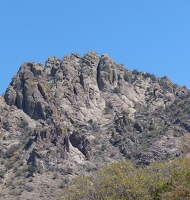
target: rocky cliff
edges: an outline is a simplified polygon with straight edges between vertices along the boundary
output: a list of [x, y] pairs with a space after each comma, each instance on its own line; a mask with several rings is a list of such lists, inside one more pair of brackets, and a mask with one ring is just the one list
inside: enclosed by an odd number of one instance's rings
[[190, 152], [188, 145], [189, 141], [190, 123], [189, 119], [190, 113], [190, 92], [185, 86], [181, 87], [173, 83], [166, 77], [158, 78], [151, 74], [135, 70], [131, 71], [120, 64], [116, 64], [106, 53], [100, 57], [94, 52], [90, 51], [82, 57], [75, 53], [66, 56], [61, 60], [56, 57], [48, 57], [44, 67], [41, 63], [29, 62], [24, 63], [12, 80], [4, 95], [0, 97], [0, 148], [1, 156], [0, 160], [1, 194], [5, 200], [17, 197], [21, 199], [34, 199], [34, 193], [36, 199], [54, 199], [60, 189], [73, 177], [81, 173], [89, 173], [107, 163], [123, 159], [130, 160], [138, 164], [148, 164], [158, 159], [164, 160], [186, 155]]

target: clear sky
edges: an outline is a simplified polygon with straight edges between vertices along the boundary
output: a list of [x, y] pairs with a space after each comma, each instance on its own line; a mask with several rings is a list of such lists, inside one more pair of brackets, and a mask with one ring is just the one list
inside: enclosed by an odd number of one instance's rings
[[105, 53], [112, 57], [115, 62], [124, 64], [126, 68], [139, 70], [152, 73], [159, 77], [166, 75], [175, 83], [182, 85], [186, 85], [190, 90], [190, 0], [79, 0], [0, 0], [0, 94], [4, 93], [10, 82], [13, 75], [17, 73], [21, 64], [26, 61], [40, 62], [44, 63], [49, 56], [56, 56], [61, 59], [65, 54], [69, 54], [75, 52], [82, 56], [91, 49], [100, 55]]

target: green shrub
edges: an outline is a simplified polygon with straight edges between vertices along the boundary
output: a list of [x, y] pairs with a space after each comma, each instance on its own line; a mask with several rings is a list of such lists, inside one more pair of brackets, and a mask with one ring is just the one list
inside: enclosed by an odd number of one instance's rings
[[132, 74], [125, 72], [124, 75], [124, 80], [127, 82], [131, 83], [132, 81]]
[[114, 91], [112, 92], [117, 94], [121, 92], [120, 88], [118, 87], [116, 87], [112, 90]]
[[7, 150], [5, 154], [7, 158], [10, 158], [14, 156], [16, 151], [18, 150], [18, 146], [13, 146], [11, 147]]
[[108, 113], [113, 109], [113, 105], [111, 101], [107, 101], [105, 107], [105, 109], [104, 109], [106, 113]]
[[4, 172], [1, 171], [0, 174], [0, 178], [4, 178]]
[[137, 69], [133, 69], [135, 70], [132, 70], [132, 74], [134, 75], [138, 75], [139, 73]]
[[54, 173], [52, 178], [55, 179], [57, 179], [59, 176], [57, 172]]
[[11, 169], [14, 165], [15, 164], [15, 160], [11, 158], [12, 159], [10, 159], [5, 162], [5, 166], [7, 170]]
[[155, 127], [152, 123], [148, 128], [149, 131], [151, 131], [155, 130]]
[[28, 174], [30, 176], [34, 175], [32, 174], [35, 173], [37, 171], [37, 167], [32, 165], [28, 165], [25, 170]]
[[106, 104], [106, 108], [112, 109], [113, 107], [112, 103], [110, 102], [112, 101], [107, 101]]
[[154, 83], [156, 80], [156, 76], [154, 74], [146, 73], [142, 75], [146, 78], [150, 78]]
[[90, 177], [82, 175], [76, 178], [68, 187], [63, 189], [60, 194], [60, 199], [68, 199], [77, 200], [81, 199], [86, 200], [90, 199], [93, 200], [100, 199], [105, 200], [109, 199], [118, 200], [131, 199], [140, 200], [173, 199], [190, 199], [190, 159], [176, 159], [172, 161], [160, 162], [156, 162], [148, 166], [144, 167], [136, 166], [126, 161], [122, 161], [108, 165], [101, 170], [95, 173]]
[[186, 110], [187, 113], [190, 114], [190, 107], [187, 107]]

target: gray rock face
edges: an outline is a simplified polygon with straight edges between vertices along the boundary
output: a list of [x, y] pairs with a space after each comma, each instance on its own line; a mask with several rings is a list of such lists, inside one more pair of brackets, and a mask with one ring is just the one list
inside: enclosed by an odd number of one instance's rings
[[[142, 135], [144, 130], [142, 123], [137, 118], [143, 118], [143, 116], [136, 118], [143, 108], [149, 116], [152, 111], [162, 107], [164, 109], [177, 99], [178, 96], [185, 96], [188, 92], [186, 88], [175, 87], [167, 77], [154, 80], [152, 76], [146, 73], [132, 72], [117, 64], [106, 54], [99, 57], [96, 53], [91, 51], [85, 54], [83, 58], [75, 53], [66, 56], [61, 60], [55, 57], [48, 57], [45, 68], [39, 63], [24, 63], [21, 67], [17, 75], [13, 79], [4, 96], [6, 103], [10, 106], [14, 106], [22, 110], [36, 122], [36, 128], [32, 130], [33, 134], [27, 145], [26, 152], [34, 142], [37, 153], [43, 143], [47, 148], [60, 146], [62, 150], [61, 157], [65, 158], [67, 153], [69, 154], [69, 142], [66, 140], [71, 140], [71, 144], [85, 155], [90, 155], [91, 148], [90, 144], [91, 136], [95, 137], [92, 124], [96, 124], [96, 130], [105, 135], [110, 133], [107, 143], [113, 140], [112, 135], [120, 134], [121, 140], [128, 137], [127, 128], [132, 132], [137, 131]], [[135, 139], [130, 140], [130, 144], [122, 145], [122, 152], [128, 156], [136, 149], [139, 144], [138, 133]], [[125, 124], [119, 119], [125, 119], [134, 125], [130, 126], [129, 122]], [[82, 138], [86, 138], [84, 143]], [[125, 135], [123, 139], [121, 135]], [[114, 146], [109, 147], [114, 149]]]
[[37, 168], [38, 172], [42, 174], [51, 171], [58, 171], [60, 174], [65, 175], [65, 169], [69, 162], [73, 173], [80, 173], [84, 165], [90, 165], [94, 167], [100, 166], [101, 164], [125, 158], [138, 163], [148, 164], [157, 159], [169, 159], [184, 154], [183, 146], [190, 131], [189, 124], [189, 117], [190, 113], [189, 108], [189, 92], [186, 87], [180, 87], [172, 83], [167, 77], [157, 78], [149, 73], [139, 72], [135, 70], [131, 71], [116, 63], [106, 54], [99, 57], [95, 52], [89, 51], [82, 57], [75, 53], [66, 56], [61, 60], [56, 57], [49, 57], [44, 68], [41, 63], [29, 62], [23, 64], [18, 72], [13, 78], [3, 97], [0, 97], [0, 129], [1, 151], [4, 155], [9, 150], [11, 146], [16, 146], [20, 149], [21, 157], [25, 165], [29, 164]]

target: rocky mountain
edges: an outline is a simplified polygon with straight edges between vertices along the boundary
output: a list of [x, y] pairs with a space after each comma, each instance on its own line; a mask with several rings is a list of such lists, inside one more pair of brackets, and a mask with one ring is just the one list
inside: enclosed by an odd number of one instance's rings
[[44, 67], [41, 63], [25, 62], [13, 78], [4, 95], [0, 97], [0, 178], [0, 194], [3, 199], [56, 199], [61, 189], [74, 177], [82, 173], [90, 173], [98, 169], [105, 164], [125, 159], [138, 164], [148, 165], [158, 159], [165, 160], [189, 154], [190, 110], [190, 92], [185, 86], [181, 87], [173, 83], [166, 77], [158, 78], [151, 74], [135, 70], [131, 71], [127, 69], [121, 64], [117, 64], [105, 53], [101, 57], [91, 50], [82, 57], [75, 53], [66, 56], [61, 60], [56, 57], [48, 57]]

